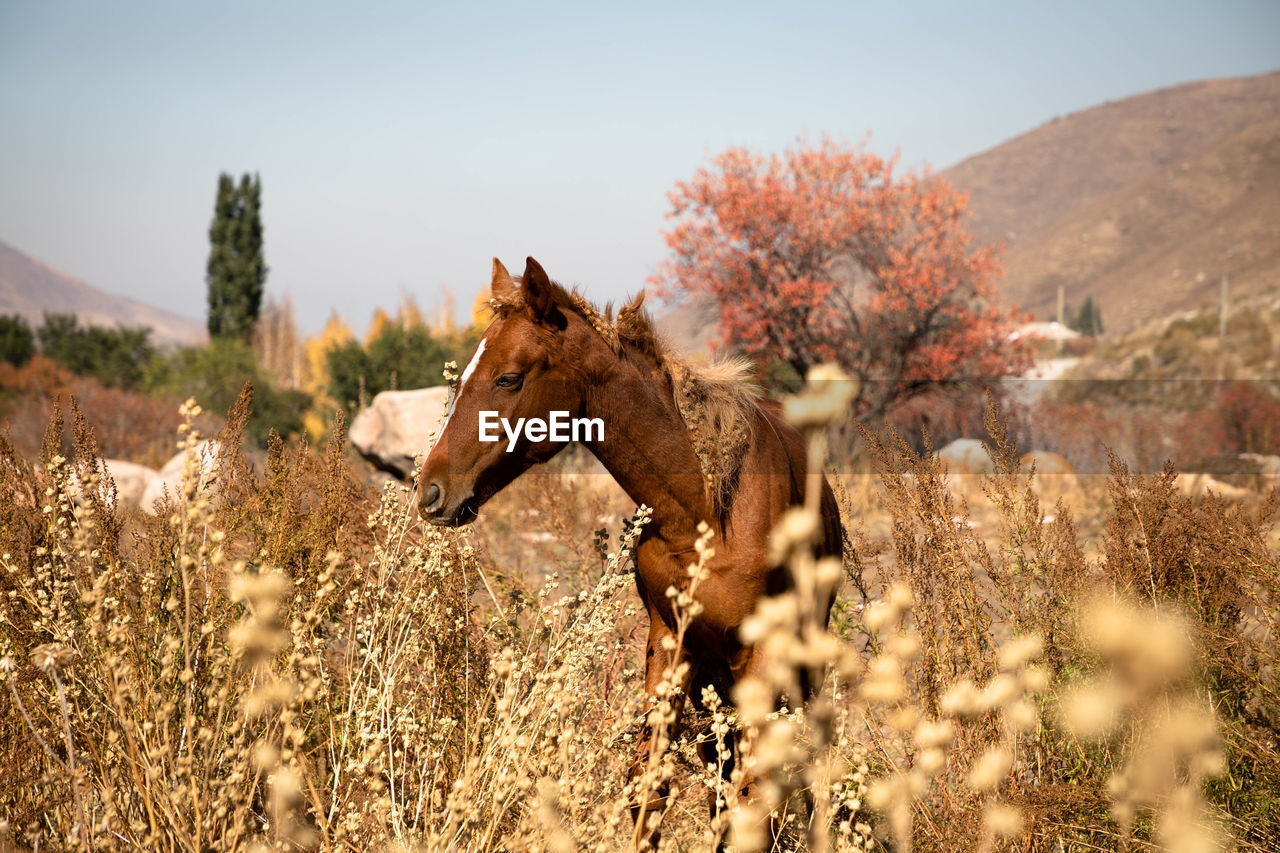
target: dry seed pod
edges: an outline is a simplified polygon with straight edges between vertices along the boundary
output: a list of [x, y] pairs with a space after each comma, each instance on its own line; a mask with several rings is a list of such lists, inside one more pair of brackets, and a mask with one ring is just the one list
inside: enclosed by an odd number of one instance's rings
[[901, 700], [906, 694], [906, 686], [903, 680], [900, 663], [894, 658], [881, 656], [872, 660], [868, 667], [868, 671], [859, 688], [862, 697], [869, 703], [892, 704]]
[[1005, 671], [1019, 669], [1031, 661], [1039, 657], [1043, 649], [1043, 640], [1038, 634], [1032, 634], [1011, 640], [1003, 644], [997, 653], [997, 660], [999, 668]]
[[1031, 702], [1022, 698], [1008, 706], [1006, 713], [1010, 725], [1015, 731], [1025, 733], [1033, 731], [1037, 726], [1039, 719], [1038, 708]]
[[819, 585], [824, 588], [832, 587], [839, 582], [843, 574], [843, 563], [839, 558], [827, 557], [819, 560], [815, 566], [815, 577]]
[[858, 392], [858, 383], [850, 378], [835, 364], [828, 363], [813, 367], [807, 372], [805, 387], [800, 393], [791, 396], [784, 400], [783, 413], [786, 419], [801, 429], [822, 427], [843, 416], [850, 402]]
[[999, 674], [992, 679], [982, 691], [980, 701], [981, 705], [986, 709], [1000, 708], [1008, 705], [1020, 695], [1020, 690], [1018, 682], [1013, 676], [1006, 674]]
[[1021, 834], [1024, 826], [1024, 821], [1021, 811], [1015, 807], [1004, 803], [990, 803], [984, 811], [983, 818], [984, 826], [989, 833], [997, 838], [1012, 838]]
[[905, 733], [914, 729], [919, 721], [919, 711], [915, 705], [906, 705], [891, 712], [888, 719], [891, 726], [901, 732]]
[[868, 631], [874, 634], [880, 634], [885, 628], [890, 626], [897, 618], [897, 614], [894, 608], [890, 607], [887, 603], [877, 602], [867, 607], [863, 615], [863, 622]]
[[1081, 631], [1097, 651], [1122, 677], [1141, 690], [1166, 684], [1182, 677], [1189, 669], [1194, 653], [1191, 627], [1182, 617], [1152, 609], [1138, 609], [1113, 601], [1106, 600], [1085, 608], [1081, 621]]
[[810, 546], [818, 541], [822, 530], [821, 519], [818, 514], [801, 507], [793, 507], [785, 512], [771, 532], [769, 542], [771, 564], [779, 565], [788, 560], [796, 549]]
[[967, 783], [971, 789], [977, 792], [984, 792], [996, 788], [1005, 778], [1012, 766], [1012, 755], [1005, 747], [993, 747], [983, 754], [974, 764], [967, 779]]
[[904, 662], [914, 661], [920, 652], [920, 644], [917, 638], [911, 634], [902, 634], [892, 639], [886, 646], [888, 652]]
[[1109, 680], [1074, 688], [1063, 697], [1060, 708], [1063, 720], [1077, 737], [1089, 739], [1102, 737], [1116, 727], [1125, 704], [1124, 693]]
[[732, 694], [741, 720], [749, 725], [761, 725], [774, 710], [774, 691], [760, 679], [750, 676], [741, 680], [733, 687]]
[[923, 749], [946, 746], [954, 739], [954, 727], [950, 721], [946, 720], [935, 721], [923, 720], [917, 725], [915, 733], [915, 742]]
[[890, 588], [886, 598], [888, 604], [900, 613], [909, 610], [913, 607], [914, 601], [910, 586], [903, 582], [899, 581], [894, 583]]
[[763, 598], [759, 601], [756, 611], [744, 621], [739, 633], [743, 642], [749, 644], [758, 643], [765, 639], [777, 628], [792, 632], [798, 618], [798, 604], [793, 593], [787, 593], [783, 595]]
[[1021, 675], [1021, 681], [1024, 689], [1029, 693], [1038, 694], [1047, 690], [1050, 684], [1050, 676], [1047, 670], [1038, 666], [1032, 666], [1026, 668]]
[[974, 717], [985, 711], [981, 693], [968, 678], [954, 683], [942, 696], [940, 700], [940, 709], [945, 714], [963, 719]]
[[917, 756], [915, 766], [925, 773], [931, 776], [936, 775], [946, 767], [946, 753], [940, 748], [931, 748], [922, 751]]
[[50, 674], [56, 669], [64, 668], [75, 660], [77, 654], [72, 650], [58, 643], [45, 643], [33, 649], [30, 655], [33, 665], [46, 674]]

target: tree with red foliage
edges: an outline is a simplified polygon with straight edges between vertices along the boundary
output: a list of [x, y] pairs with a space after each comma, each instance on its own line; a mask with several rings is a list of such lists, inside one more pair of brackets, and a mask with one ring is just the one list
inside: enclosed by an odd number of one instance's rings
[[855, 411], [863, 418], [876, 421], [893, 405], [934, 389], [981, 384], [1018, 371], [1030, 362], [1025, 343], [1010, 340], [1011, 329], [1020, 318], [997, 303], [994, 281], [1003, 268], [997, 247], [977, 244], [962, 226], [968, 198], [931, 174], [894, 174], [894, 162], [826, 140], [816, 147], [798, 146], [768, 159], [736, 147], [724, 153], [669, 194], [675, 226], [663, 236], [673, 253], [651, 282], [667, 301], [710, 299], [718, 309], [724, 343], [775, 373], [780, 365], [795, 381], [816, 364], [834, 360], [861, 383]]

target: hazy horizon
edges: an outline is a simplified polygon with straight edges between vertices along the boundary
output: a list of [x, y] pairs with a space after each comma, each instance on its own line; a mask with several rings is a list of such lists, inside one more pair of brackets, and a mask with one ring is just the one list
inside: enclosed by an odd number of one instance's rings
[[899, 151], [904, 165], [945, 168], [1060, 116], [1150, 90], [1201, 79], [1265, 73], [1280, 66], [1280, 6], [1264, 2], [1119, 5], [1090, 3], [1039, 10], [1020, 4], [918, 4], [913, 9], [819, 2], [788, 6], [659, 4], [637, 12], [590, 6], [543, 9], [505, 3], [434, 8], [399, 2], [371, 10], [337, 6], [221, 4], [216, 11], [156, 3], [6, 5], [0, 12], [0, 110], [8, 130], [0, 143], [0, 241], [103, 289], [196, 318], [204, 317], [207, 234], [218, 173], [258, 172], [262, 179], [269, 296], [291, 295], [302, 330], [314, 333], [333, 309], [360, 331], [376, 307], [393, 309], [405, 292], [429, 310], [451, 286], [461, 315], [487, 280], [492, 255], [515, 269], [532, 253], [552, 275], [603, 302], [638, 290], [662, 258], [667, 191], [731, 144], [768, 152], [825, 134], [887, 154]]

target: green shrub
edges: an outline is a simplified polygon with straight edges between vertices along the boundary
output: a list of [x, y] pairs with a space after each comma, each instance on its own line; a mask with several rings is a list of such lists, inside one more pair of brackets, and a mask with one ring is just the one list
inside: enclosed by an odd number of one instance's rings
[[141, 381], [147, 365], [156, 354], [149, 340], [151, 331], [144, 327], [118, 327], [113, 329], [102, 326], [80, 326], [75, 314], [46, 314], [44, 322], [38, 331], [41, 353], [81, 376], [91, 376], [106, 385], [120, 387], [136, 387]]
[[35, 341], [33, 333], [25, 318], [19, 315], [0, 315], [0, 360], [20, 367], [26, 364], [35, 354]]
[[330, 396], [344, 406], [353, 409], [381, 391], [427, 387], [443, 384], [442, 369], [444, 363], [451, 360], [460, 362], [466, 359], [477, 341], [477, 335], [469, 331], [450, 338], [435, 337], [428, 328], [388, 322], [365, 348], [353, 340], [331, 348], [326, 352]]
[[245, 430], [263, 446], [272, 430], [283, 436], [301, 434], [303, 427], [303, 418], [312, 400], [306, 392], [277, 387], [258, 363], [249, 345], [237, 339], [215, 339], [206, 347], [183, 348], [169, 356], [156, 358], [147, 370], [143, 385], [149, 393], [183, 398], [192, 396], [206, 403], [214, 412], [225, 412], [232, 404], [247, 381], [254, 384], [254, 412]]

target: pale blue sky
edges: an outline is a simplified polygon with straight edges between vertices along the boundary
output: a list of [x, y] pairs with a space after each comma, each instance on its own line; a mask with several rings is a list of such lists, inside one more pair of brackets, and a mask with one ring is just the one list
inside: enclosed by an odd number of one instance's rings
[[360, 330], [376, 306], [394, 307], [405, 290], [429, 308], [447, 282], [463, 307], [486, 282], [493, 254], [517, 269], [531, 253], [556, 277], [602, 301], [638, 290], [664, 256], [660, 239], [669, 188], [730, 144], [777, 151], [801, 135], [857, 141], [870, 131], [873, 150], [941, 169], [1054, 117], [1138, 92], [1207, 77], [1260, 73], [1280, 67], [1280, 4], [1273, 0], [1194, 2], [581, 3], [353, 4], [0, 1], [0, 239], [103, 288], [202, 318], [207, 234], [218, 171], [261, 173], [270, 294], [292, 293], [304, 329], [318, 329], [332, 306]]

